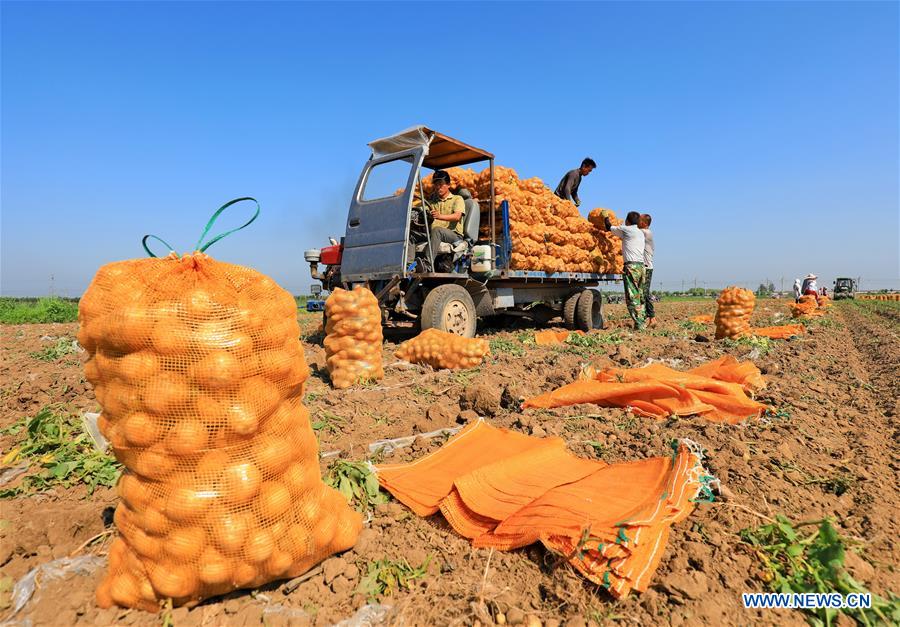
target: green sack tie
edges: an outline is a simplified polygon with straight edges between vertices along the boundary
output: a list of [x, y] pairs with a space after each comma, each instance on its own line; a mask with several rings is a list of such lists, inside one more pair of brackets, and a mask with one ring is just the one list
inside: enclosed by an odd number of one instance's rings
[[164, 240], [152, 234], [147, 234], [142, 239], [142, 246], [149, 256], [154, 258], [158, 256], [151, 251], [147, 244], [148, 239], [154, 239], [162, 243], [168, 248], [170, 253], [174, 253], [177, 257], [178, 254], [171, 245]]
[[[260, 215], [260, 206], [257, 200], [252, 197], [240, 197], [232, 200], [226, 203], [216, 210], [207, 223], [194, 249], [200, 252], [205, 252], [211, 245], [228, 236], [250, 225]], [[236, 228], [217, 235], [204, 244], [204, 240], [211, 229], [221, 214], [229, 207], [244, 201], [253, 201], [256, 205], [256, 209], [252, 217], [244, 224]], [[142, 241], [142, 245], [150, 257], [158, 257], [150, 249], [147, 245], [147, 240], [151, 238], [156, 240], [162, 243], [169, 248], [170, 252], [175, 252], [174, 248], [162, 239], [155, 235], [145, 235]]]

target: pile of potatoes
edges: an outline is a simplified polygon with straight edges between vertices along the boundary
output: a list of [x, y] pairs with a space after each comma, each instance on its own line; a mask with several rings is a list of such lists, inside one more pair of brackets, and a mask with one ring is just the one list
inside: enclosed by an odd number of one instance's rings
[[[578, 209], [572, 202], [559, 198], [538, 178], [520, 179], [514, 169], [495, 166], [495, 194], [497, 205], [505, 200], [509, 201], [510, 221], [510, 233], [512, 241], [511, 269], [549, 272], [597, 272], [622, 273], [621, 241], [603, 230], [602, 219], [599, 228], [596, 223], [582, 217]], [[490, 198], [490, 168], [478, 173], [471, 169], [450, 168], [452, 189], [467, 188], [477, 199], [486, 200]], [[490, 239], [489, 211], [482, 211], [480, 237]], [[427, 196], [431, 190], [431, 176], [422, 179]], [[616, 224], [615, 215], [609, 212]]]
[[752, 291], [743, 288], [731, 286], [721, 292], [717, 300], [718, 309], [715, 316], [716, 334], [716, 339], [731, 338], [739, 338], [750, 334], [750, 318], [755, 306], [755, 296]]
[[352, 291], [336, 288], [325, 302], [326, 321], [324, 346], [326, 351], [326, 362], [333, 388], [346, 388], [358, 383], [383, 379], [382, 354], [382, 334], [381, 311], [376, 298], [370, 290], [362, 286], [356, 286]]
[[100, 268], [80, 303], [78, 339], [89, 355], [84, 369], [103, 411], [97, 424], [125, 469], [117, 487], [121, 500], [113, 517], [120, 534], [109, 550], [109, 571], [95, 592], [100, 607], [120, 606], [156, 611], [161, 600], [171, 598], [178, 605], [300, 574], [330, 554], [352, 547], [361, 527], [361, 518], [338, 492], [324, 485], [319, 474], [317, 442], [302, 402], [303, 388], [309, 373], [300, 343], [295, 300], [271, 279], [247, 268], [219, 262], [201, 253], [186, 256], [116, 262]]
[[486, 339], [468, 338], [432, 328], [424, 331], [414, 338], [403, 342], [395, 353], [397, 358], [408, 362], [429, 365], [436, 369], [466, 369], [473, 368], [481, 364], [484, 357], [490, 353], [489, 343]]

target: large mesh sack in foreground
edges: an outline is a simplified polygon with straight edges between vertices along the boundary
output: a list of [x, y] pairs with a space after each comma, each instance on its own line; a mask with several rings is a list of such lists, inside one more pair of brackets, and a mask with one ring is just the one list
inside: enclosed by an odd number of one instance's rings
[[473, 368], [481, 364], [485, 355], [490, 354], [490, 346], [487, 340], [475, 338], [467, 338], [433, 328], [424, 331], [414, 338], [403, 342], [395, 353], [396, 358], [410, 362], [429, 365], [437, 369], [464, 369]]
[[347, 388], [357, 383], [383, 379], [381, 311], [376, 298], [370, 290], [362, 286], [356, 286], [352, 291], [336, 288], [326, 300], [326, 337], [324, 341], [327, 368], [334, 388]]
[[99, 425], [125, 469], [117, 488], [121, 499], [114, 518], [120, 535], [109, 549], [109, 571], [97, 590], [97, 603], [156, 611], [160, 600], [170, 598], [178, 605], [300, 574], [332, 553], [352, 547], [362, 522], [339, 493], [323, 484], [319, 472], [317, 442], [301, 399], [309, 372], [301, 349], [294, 298], [269, 278], [250, 269], [213, 260], [201, 252], [190, 255], [115, 262], [100, 268], [81, 301], [79, 341], [91, 355], [84, 368], [103, 410]]
[[755, 297], [752, 291], [743, 288], [731, 286], [721, 292], [717, 300], [718, 307], [715, 318], [716, 332], [715, 339], [732, 338], [740, 338], [750, 333], [750, 320], [755, 304]]

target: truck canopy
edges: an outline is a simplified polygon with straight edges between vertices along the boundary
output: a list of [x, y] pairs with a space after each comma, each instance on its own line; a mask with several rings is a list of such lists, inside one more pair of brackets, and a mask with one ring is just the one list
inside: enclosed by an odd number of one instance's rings
[[425, 156], [422, 165], [432, 170], [460, 166], [486, 160], [494, 160], [494, 154], [474, 147], [423, 126], [419, 125], [407, 129], [391, 136], [375, 140], [368, 144], [372, 151], [372, 157], [376, 158], [417, 147], [425, 147]]

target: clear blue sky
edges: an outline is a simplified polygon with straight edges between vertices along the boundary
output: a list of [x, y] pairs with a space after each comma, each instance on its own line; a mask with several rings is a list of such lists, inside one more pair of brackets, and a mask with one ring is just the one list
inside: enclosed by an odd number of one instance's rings
[[498, 162], [552, 184], [589, 154], [600, 166], [582, 185], [583, 206], [646, 211], [655, 216], [657, 278], [667, 289], [696, 278], [700, 284], [752, 283], [817, 272], [828, 286], [836, 275], [862, 276], [866, 286], [900, 287], [898, 119], [898, 3], [891, 2], [543, 4], [287, 3], [2, 3], [2, 294], [46, 295], [53, 275], [55, 292], [78, 296], [100, 264], [141, 255], [140, 237], [156, 232], [181, 250], [191, 249], [211, 212], [230, 197], [256, 195], [264, 208], [258, 223], [209, 249], [213, 256], [266, 271], [294, 293], [305, 293], [310, 281], [301, 252], [343, 232], [349, 196], [368, 152], [366, 142], [420, 122], [496, 153]]

